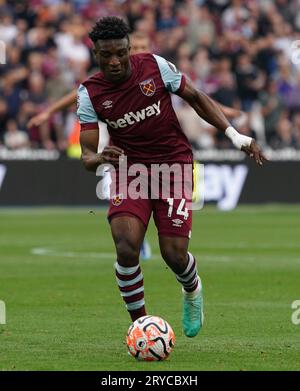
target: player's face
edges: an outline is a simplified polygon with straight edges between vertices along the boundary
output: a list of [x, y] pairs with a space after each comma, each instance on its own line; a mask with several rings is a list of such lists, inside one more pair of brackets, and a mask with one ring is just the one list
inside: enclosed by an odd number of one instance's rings
[[131, 54], [147, 53], [150, 52], [150, 43], [148, 38], [131, 38]]
[[102, 40], [98, 40], [95, 45], [95, 49], [94, 51], [99, 65], [104, 75], [105, 79], [113, 83], [118, 83], [129, 77], [131, 71], [130, 66], [129, 58], [130, 48], [127, 38], [122, 39]]

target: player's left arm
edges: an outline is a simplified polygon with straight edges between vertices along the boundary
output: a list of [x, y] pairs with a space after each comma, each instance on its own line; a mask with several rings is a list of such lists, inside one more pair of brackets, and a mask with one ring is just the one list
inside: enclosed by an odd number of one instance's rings
[[231, 125], [225, 116], [217, 102], [213, 100], [204, 93], [194, 88], [192, 84], [187, 79], [184, 88], [176, 93], [182, 98], [197, 112], [199, 116], [212, 125], [226, 134], [237, 148], [244, 151], [248, 155], [255, 160], [257, 164], [261, 165], [267, 160], [257, 143], [253, 138], [238, 133]]
[[78, 104], [77, 113], [81, 128], [80, 137], [80, 143], [82, 152], [81, 159], [86, 169], [90, 171], [96, 171], [99, 165], [108, 163], [116, 166], [119, 162], [119, 157], [124, 155], [124, 151], [116, 146], [106, 146], [101, 153], [98, 153], [99, 136], [98, 117], [92, 104], [87, 90], [84, 85], [80, 85], [78, 89]]

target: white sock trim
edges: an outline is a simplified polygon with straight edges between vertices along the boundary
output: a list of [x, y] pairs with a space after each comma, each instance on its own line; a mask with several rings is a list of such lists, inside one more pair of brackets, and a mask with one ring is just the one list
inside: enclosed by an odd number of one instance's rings
[[184, 275], [189, 273], [191, 269], [194, 262], [194, 258], [192, 254], [188, 252], [189, 261], [187, 266], [183, 273], [176, 275], [180, 278]]
[[130, 267], [126, 267], [119, 265], [116, 261], [114, 265], [115, 267], [115, 268], [118, 272], [119, 273], [123, 275], [129, 275], [134, 273], [138, 270], [139, 266], [139, 264], [136, 266]]
[[120, 288], [127, 287], [131, 286], [135, 284], [143, 279], [143, 275], [144, 274], [140, 273], [134, 279], [123, 281], [116, 277], [117, 283]]
[[144, 298], [140, 300], [133, 303], [129, 303], [125, 304], [125, 305], [127, 309], [127, 310], [131, 311], [139, 309], [143, 306], [145, 305], [145, 301]]
[[184, 290], [184, 286], [182, 289], [182, 291], [185, 296], [192, 297], [196, 296], [202, 289], [202, 283], [200, 278], [198, 275], [198, 282], [197, 287], [194, 291], [188, 292]]

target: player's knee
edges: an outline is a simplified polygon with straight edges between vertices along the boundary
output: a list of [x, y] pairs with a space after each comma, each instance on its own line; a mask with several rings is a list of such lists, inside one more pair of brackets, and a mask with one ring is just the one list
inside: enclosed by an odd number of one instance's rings
[[116, 244], [116, 249], [118, 261], [119, 263], [124, 265], [125, 266], [133, 266], [137, 264], [138, 263], [139, 255], [139, 250], [138, 246], [134, 245], [135, 244], [129, 242], [126, 240], [122, 240], [117, 243]]

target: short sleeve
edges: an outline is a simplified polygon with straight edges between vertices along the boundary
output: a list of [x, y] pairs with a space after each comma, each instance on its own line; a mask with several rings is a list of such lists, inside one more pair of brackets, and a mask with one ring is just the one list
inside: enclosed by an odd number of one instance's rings
[[180, 92], [184, 89], [186, 81], [184, 75], [178, 70], [174, 64], [161, 57], [157, 55], [153, 55], [158, 65], [162, 79], [167, 90], [174, 93], [176, 92]]
[[81, 127], [81, 131], [88, 130], [98, 129], [98, 117], [91, 102], [88, 92], [86, 88], [86, 87], [81, 84], [78, 89], [77, 94], [77, 116], [78, 116]]

